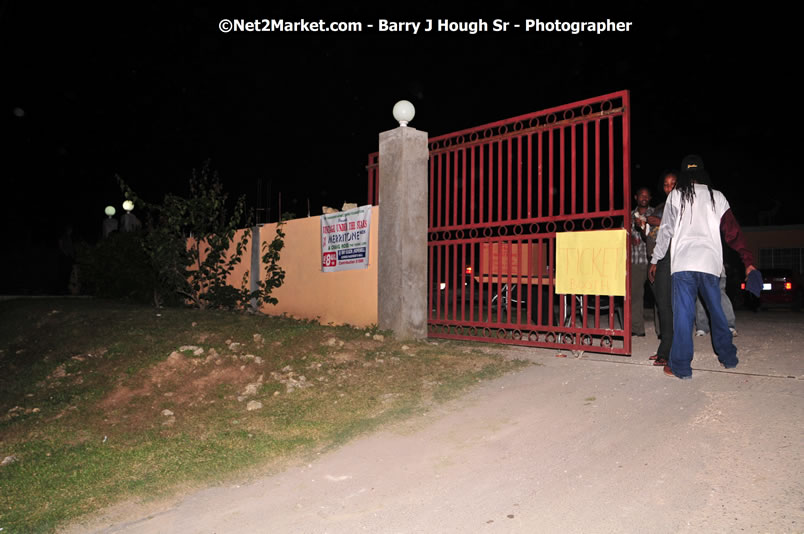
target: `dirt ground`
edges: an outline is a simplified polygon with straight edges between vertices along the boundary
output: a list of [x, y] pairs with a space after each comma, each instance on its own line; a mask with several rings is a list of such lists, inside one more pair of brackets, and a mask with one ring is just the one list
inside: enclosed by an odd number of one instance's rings
[[129, 533], [181, 533], [528, 532], [595, 533], [618, 532], [804, 532], [804, 423], [804, 314], [781, 311], [737, 313], [739, 368], [727, 371], [719, 367], [708, 336], [695, 338], [696, 352], [692, 381], [669, 378], [646, 360], [658, 344], [650, 326], [646, 338], [635, 338], [632, 358], [587, 353], [580, 358], [557, 358], [556, 351], [485, 346], [536, 363], [523, 371], [481, 384], [466, 396], [408, 422], [355, 441], [335, 451], [256, 480], [195, 492], [164, 503], [124, 503], [64, 532]]

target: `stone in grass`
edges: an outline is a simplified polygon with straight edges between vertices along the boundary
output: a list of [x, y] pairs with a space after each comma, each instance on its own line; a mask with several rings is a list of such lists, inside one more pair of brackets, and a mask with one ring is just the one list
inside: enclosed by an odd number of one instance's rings
[[233, 342], [229, 344], [229, 350], [233, 352], [237, 352], [241, 350], [242, 346], [241, 343], [235, 342]]
[[256, 400], [252, 400], [248, 402], [246, 407], [247, 411], [252, 411], [262, 409], [263, 406], [261, 402]]
[[174, 415], [174, 414], [171, 410], [167, 409], [163, 409], [165, 410], [162, 410], [161, 415], [162, 415], [166, 417], [170, 417]]
[[217, 352], [214, 348], [211, 348], [207, 356], [204, 361], [204, 363], [208, 363], [214, 361], [215, 361], [216, 364], [220, 364], [219, 358], [220, 358], [219, 354]]
[[242, 394], [244, 396], [253, 396], [257, 395], [259, 384], [260, 383], [251, 383], [246, 386], [246, 387]]
[[344, 341], [340, 340], [335, 337], [331, 337], [326, 340], [327, 341], [322, 342], [322, 345], [331, 346], [337, 346], [341, 347], [344, 345]]
[[253, 335], [253, 341], [258, 344], [260, 344], [264, 343], [264, 339], [262, 335], [258, 333]]
[[381, 334], [375, 334], [373, 337], [374, 340], [382, 342], [383, 340], [384, 342], [384, 336]]
[[7, 456], [0, 462], [0, 466], [5, 466], [15, 462], [18, 461], [17, 457], [13, 455], [9, 455], [11, 456]]

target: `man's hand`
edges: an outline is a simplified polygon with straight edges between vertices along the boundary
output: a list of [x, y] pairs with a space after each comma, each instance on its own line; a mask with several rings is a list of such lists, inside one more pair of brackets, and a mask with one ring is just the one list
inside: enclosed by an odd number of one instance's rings
[[648, 277], [649, 281], [653, 284], [655, 280], [656, 271], [657, 269], [657, 265], [655, 264], [650, 264], [648, 271]]
[[754, 265], [750, 265], [746, 268], [745, 272], [746, 276], [746, 281], [748, 277], [748, 276], [751, 271], [757, 270], [755, 266]]

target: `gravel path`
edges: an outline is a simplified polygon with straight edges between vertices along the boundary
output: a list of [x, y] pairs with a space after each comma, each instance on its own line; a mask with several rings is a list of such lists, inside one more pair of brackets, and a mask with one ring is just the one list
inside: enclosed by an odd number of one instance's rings
[[804, 314], [738, 312], [740, 366], [732, 372], [720, 369], [707, 336], [697, 339], [693, 381], [670, 379], [646, 360], [657, 344], [651, 330], [645, 338], [635, 338], [633, 358], [587, 354], [580, 358], [556, 358], [556, 351], [494, 347], [537, 364], [522, 371], [481, 385], [464, 397], [406, 423], [353, 442], [314, 461], [240, 486], [209, 488], [160, 505], [126, 504], [66, 532], [133, 533], [313, 533], [554, 532], [559, 533], [654, 532], [804, 532], [804, 463], [802, 459], [804, 429]]

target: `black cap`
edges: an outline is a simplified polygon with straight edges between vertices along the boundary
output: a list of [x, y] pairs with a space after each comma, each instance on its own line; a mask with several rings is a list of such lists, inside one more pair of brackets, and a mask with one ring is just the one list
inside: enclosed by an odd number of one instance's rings
[[683, 158], [681, 166], [681, 173], [689, 170], [692, 171], [699, 169], [703, 170], [704, 166], [703, 161], [701, 157], [696, 155], [689, 155]]
[[709, 178], [708, 174], [704, 168], [704, 164], [702, 158], [696, 155], [688, 155], [683, 158], [681, 165], [681, 174], [689, 177], [690, 181], [694, 181], [704, 183], [709, 183]]

